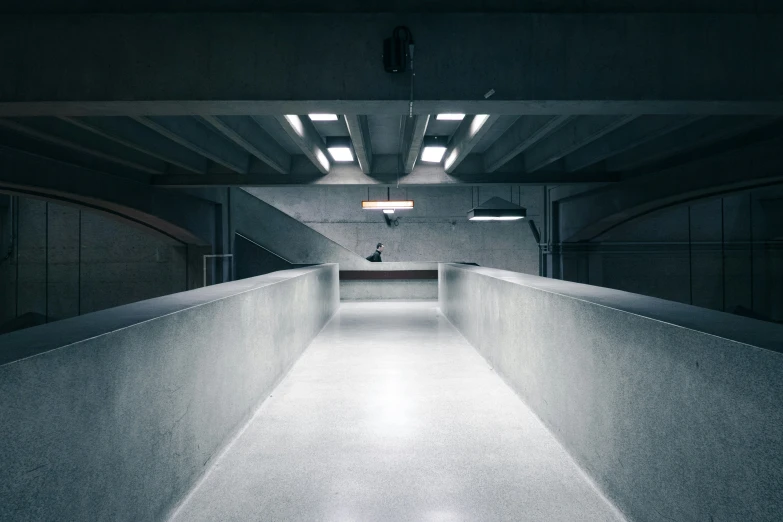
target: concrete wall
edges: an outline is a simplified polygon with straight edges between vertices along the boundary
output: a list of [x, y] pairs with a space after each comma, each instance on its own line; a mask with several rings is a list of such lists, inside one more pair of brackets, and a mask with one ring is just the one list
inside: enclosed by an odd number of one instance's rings
[[336, 264], [276, 273], [149, 300], [0, 336], [0, 460], [0, 520], [116, 520], [163, 520], [209, 466], [225, 444], [276, 385], [340, 305]]
[[779, 237], [783, 232], [782, 225], [769, 210], [783, 205], [783, 187], [773, 187], [719, 198], [699, 201], [688, 205], [666, 209], [626, 223], [604, 234], [592, 242], [564, 246], [563, 263], [563, 279], [627, 291], [729, 312], [745, 310], [775, 321], [783, 321], [783, 242]]
[[442, 265], [439, 274], [439, 299], [442, 312], [463, 334], [538, 415], [600, 488], [633, 521], [779, 520], [783, 507], [783, 364], [783, 326], [643, 296], [596, 287], [483, 268]]
[[340, 282], [340, 292], [341, 300], [349, 301], [372, 300], [436, 300], [438, 296], [438, 286], [436, 280], [351, 280]]
[[[362, 257], [322, 234], [303, 224], [296, 219], [251, 194], [251, 190], [231, 189], [230, 221], [233, 232], [239, 234], [288, 261], [297, 264], [328, 263], [339, 263], [342, 268], [363, 269], [372, 265]], [[308, 192], [301, 192], [297, 198], [308, 198]]]
[[[14, 198], [14, 204], [0, 209], [3, 219], [3, 251], [12, 248], [11, 256], [0, 264], [0, 323], [31, 313], [41, 315], [53, 321], [107, 308], [185, 290], [187, 273], [187, 249], [184, 244], [101, 215], [69, 206], [27, 198]], [[16, 244], [12, 244], [11, 237], [15, 237]]]
[[[248, 188], [247, 191], [361, 257], [371, 255], [378, 241], [385, 243], [384, 262], [418, 261], [423, 262], [472, 262], [480, 265], [534, 274], [538, 274], [538, 249], [526, 222], [469, 222], [466, 216], [471, 207], [497, 195], [527, 208], [529, 218], [534, 219], [545, 237], [544, 186], [413, 187], [389, 190], [391, 198], [413, 199], [415, 206], [411, 211], [400, 211], [393, 216], [399, 219], [399, 226], [388, 227], [380, 213], [361, 210], [361, 201], [368, 198], [368, 188], [357, 186]], [[387, 199], [386, 187], [369, 187], [369, 198]]]

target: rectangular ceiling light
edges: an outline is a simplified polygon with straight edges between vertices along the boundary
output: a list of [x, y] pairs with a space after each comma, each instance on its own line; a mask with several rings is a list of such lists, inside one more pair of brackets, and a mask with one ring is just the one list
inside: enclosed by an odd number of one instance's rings
[[411, 200], [399, 200], [393, 201], [362, 201], [362, 208], [368, 210], [393, 210], [412, 209], [415, 203]]
[[464, 120], [465, 114], [459, 113], [445, 113], [443, 114], [438, 114], [436, 117], [437, 120], [455, 121], [459, 121]]
[[316, 114], [308, 114], [309, 118], [313, 121], [337, 121], [339, 117], [335, 114], [318, 113]]
[[469, 218], [469, 220], [474, 221], [514, 221], [524, 219], [524, 216], [474, 216]]
[[425, 162], [440, 163], [446, 151], [446, 147], [441, 145], [432, 145], [430, 146], [425, 146], [422, 151], [421, 160]]
[[471, 221], [514, 221], [526, 218], [526, 210], [525, 208], [498, 197], [494, 197], [484, 203], [472, 209], [468, 213], [468, 219]]
[[350, 147], [344, 146], [332, 146], [327, 149], [335, 162], [351, 162], [354, 160], [352, 152]]

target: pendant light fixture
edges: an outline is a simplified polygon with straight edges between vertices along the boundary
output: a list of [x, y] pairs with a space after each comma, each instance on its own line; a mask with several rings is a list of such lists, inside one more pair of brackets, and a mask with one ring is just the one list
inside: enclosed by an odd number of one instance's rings
[[369, 200], [369, 186], [368, 188], [368, 200], [362, 201], [362, 208], [366, 210], [380, 210], [387, 214], [392, 214], [397, 210], [404, 210], [411, 209], [415, 206], [413, 200], [389, 200], [390, 190], [391, 189], [387, 188], [387, 200]]
[[493, 197], [482, 204], [472, 209], [468, 213], [468, 220], [473, 221], [514, 221], [526, 218], [526, 209], [518, 205], [512, 203], [499, 197]]

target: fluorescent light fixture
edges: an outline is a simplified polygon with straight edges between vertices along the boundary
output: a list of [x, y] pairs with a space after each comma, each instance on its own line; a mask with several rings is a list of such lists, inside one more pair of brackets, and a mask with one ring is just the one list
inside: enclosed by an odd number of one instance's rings
[[442, 136], [424, 136], [422, 143], [421, 161], [432, 163], [440, 163], [447, 149], [448, 137]]
[[421, 160], [425, 162], [439, 163], [442, 159], [446, 151], [446, 147], [441, 145], [435, 145], [431, 146], [424, 146], [422, 153]]
[[394, 214], [395, 212], [395, 210], [393, 209], [383, 209], [383, 213], [386, 214]]
[[499, 216], [495, 217], [487, 216], [474, 216], [468, 220], [475, 221], [514, 221], [524, 219], [524, 216]]
[[351, 162], [354, 160], [352, 152], [350, 147], [340, 146], [336, 146], [327, 148], [334, 161], [339, 162]]
[[468, 219], [471, 221], [514, 221], [526, 218], [526, 210], [525, 208], [498, 197], [493, 197], [481, 205], [472, 209], [468, 213]]
[[335, 162], [354, 162], [354, 157], [351, 140], [347, 137], [326, 137], [326, 147]]
[[300, 137], [304, 137], [304, 130], [302, 122], [298, 115], [285, 115], [285, 118], [291, 126]]
[[337, 121], [339, 117], [335, 114], [318, 113], [316, 114], [308, 114], [309, 118], [313, 121]]
[[446, 121], [459, 121], [464, 120], [465, 114], [459, 113], [445, 113], [443, 114], [438, 114], [436, 117], [437, 120]]
[[362, 208], [368, 210], [395, 210], [412, 209], [415, 203], [411, 200], [406, 200], [376, 201], [378, 200], [368, 201], [362, 201]]

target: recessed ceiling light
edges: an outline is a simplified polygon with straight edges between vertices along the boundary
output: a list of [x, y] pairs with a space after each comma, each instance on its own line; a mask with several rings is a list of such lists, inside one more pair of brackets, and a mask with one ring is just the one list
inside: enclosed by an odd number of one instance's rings
[[339, 162], [351, 162], [354, 160], [352, 152], [350, 147], [344, 146], [335, 146], [327, 148], [334, 161]]
[[394, 214], [395, 212], [395, 210], [393, 209], [383, 209], [383, 213], [386, 214]]
[[436, 117], [437, 120], [446, 121], [459, 121], [464, 120], [465, 114], [459, 113], [445, 113], [443, 114], [438, 114]]
[[425, 146], [423, 149], [421, 159], [425, 162], [439, 163], [442, 159], [446, 151], [446, 147], [439, 145], [434, 145], [430, 146]]
[[339, 117], [335, 114], [318, 113], [316, 114], [308, 114], [309, 118], [313, 121], [337, 121]]

